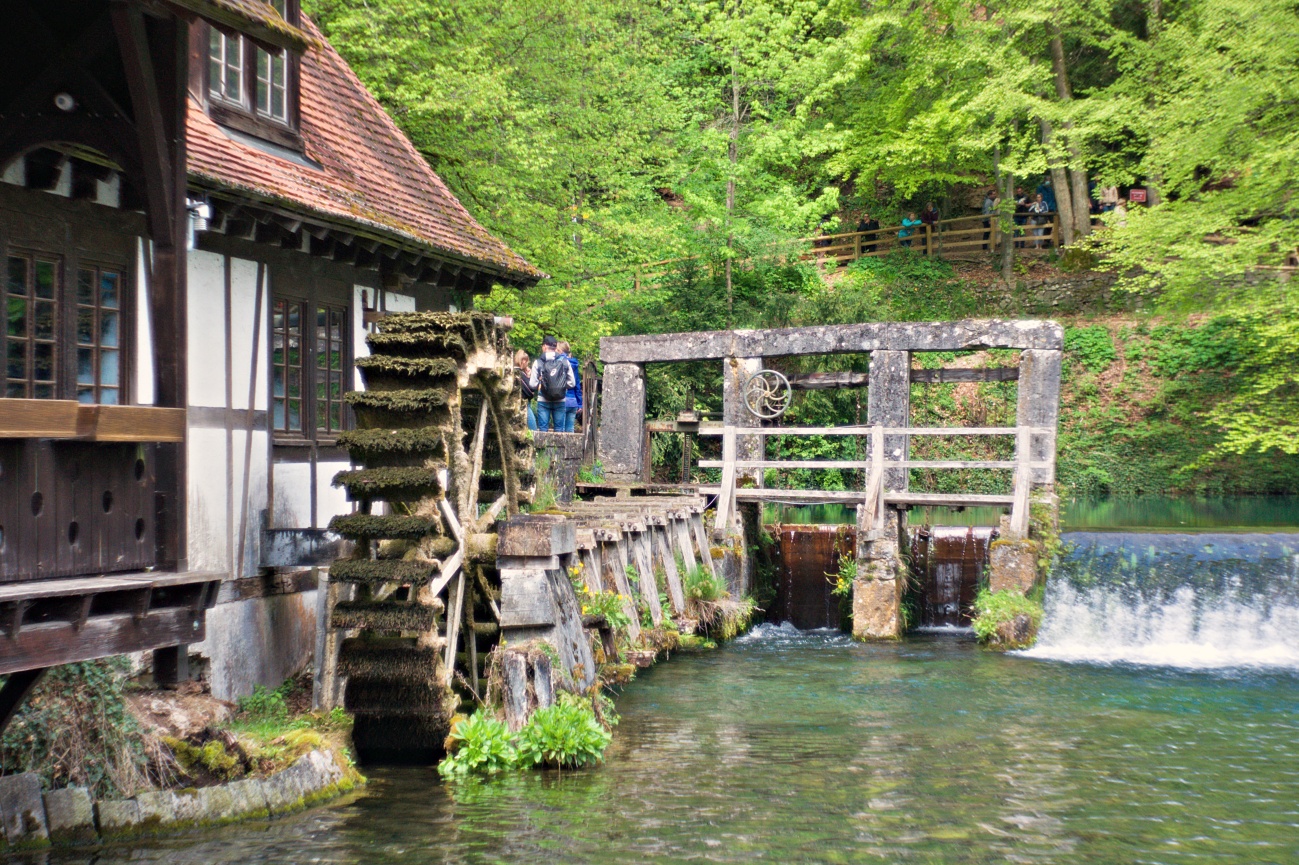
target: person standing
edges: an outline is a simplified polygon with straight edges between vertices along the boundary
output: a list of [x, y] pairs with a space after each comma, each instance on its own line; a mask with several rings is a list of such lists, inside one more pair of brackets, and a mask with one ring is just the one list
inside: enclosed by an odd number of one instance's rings
[[911, 237], [916, 228], [923, 224], [916, 216], [915, 212], [911, 210], [902, 221], [902, 226], [898, 234], [899, 241], [900, 245], [910, 248], [912, 243]]
[[878, 236], [870, 232], [878, 232], [880, 228], [880, 223], [868, 213], [864, 213], [858, 223], [857, 228], [857, 232], [862, 233], [863, 249], [864, 253], [869, 254], [876, 252]]
[[522, 397], [525, 405], [527, 428], [533, 431], [537, 430], [537, 421], [533, 401], [537, 394], [535, 389], [529, 384], [530, 360], [528, 353], [521, 349], [516, 352], [514, 359], [516, 376]]
[[983, 218], [983, 250], [986, 251], [990, 248], [988, 243], [991, 233], [991, 221], [995, 217], [1000, 203], [1000, 199], [995, 190], [989, 189], [985, 194], [981, 207], [981, 214]]
[[576, 418], [581, 412], [583, 404], [582, 384], [579, 367], [579, 361], [572, 356], [570, 344], [566, 341], [560, 341], [557, 345], [557, 349], [560, 354], [566, 357], [571, 367], [573, 382], [566, 391], [565, 400], [564, 428], [562, 431], [571, 433], [575, 431]]
[[569, 388], [577, 386], [569, 359], [557, 351], [557, 339], [552, 335], [546, 335], [543, 339], [542, 353], [533, 363], [529, 378], [529, 386], [537, 392], [537, 406], [536, 410], [537, 426], [540, 431], [563, 431], [566, 394]]
[[[1045, 229], [1039, 226], [1043, 226], [1048, 222], [1046, 214], [1051, 210], [1045, 201], [1043, 195], [1039, 193], [1034, 196], [1033, 200], [1028, 206], [1031, 222], [1036, 228], [1032, 229], [1032, 234], [1040, 238], [1045, 233]], [[1037, 240], [1033, 242], [1035, 248], [1042, 248], [1043, 240]]]

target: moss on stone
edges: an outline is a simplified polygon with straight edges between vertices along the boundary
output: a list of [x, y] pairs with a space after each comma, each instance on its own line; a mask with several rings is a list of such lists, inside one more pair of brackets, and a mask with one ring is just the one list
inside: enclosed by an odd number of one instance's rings
[[362, 499], [382, 499], [388, 501], [410, 501], [439, 492], [441, 487], [435, 469], [411, 467], [383, 467], [338, 472], [333, 479], [332, 486], [345, 488], [349, 500], [354, 501]]
[[412, 516], [353, 514], [333, 517], [329, 525], [330, 531], [349, 539], [414, 539], [421, 538], [438, 530], [437, 524], [425, 518]]
[[379, 327], [381, 333], [390, 334], [400, 333], [455, 332], [470, 338], [475, 332], [475, 326], [485, 328], [492, 325], [494, 318], [493, 313], [479, 312], [466, 312], [456, 313], [440, 312], [412, 312], [391, 314], [384, 318]]
[[385, 583], [395, 583], [421, 586], [429, 583], [439, 571], [437, 566], [428, 562], [404, 560], [367, 560], [345, 559], [334, 562], [330, 569], [330, 579], [341, 582], [375, 585]]

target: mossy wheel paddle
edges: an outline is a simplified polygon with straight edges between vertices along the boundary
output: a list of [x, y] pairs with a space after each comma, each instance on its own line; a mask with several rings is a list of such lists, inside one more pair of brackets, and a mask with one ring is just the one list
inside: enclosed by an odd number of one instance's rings
[[783, 415], [789, 408], [792, 398], [792, 388], [787, 378], [777, 370], [765, 369], [752, 374], [745, 380], [742, 391], [746, 408], [753, 416], [765, 420], [775, 419]]

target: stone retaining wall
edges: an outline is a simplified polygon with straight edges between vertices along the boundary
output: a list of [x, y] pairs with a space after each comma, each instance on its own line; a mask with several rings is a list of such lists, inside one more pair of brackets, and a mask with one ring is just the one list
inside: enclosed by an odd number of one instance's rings
[[71, 787], [42, 794], [39, 777], [32, 773], [0, 777], [0, 821], [7, 850], [28, 849], [51, 845], [92, 844], [221, 825], [246, 820], [283, 816], [336, 797], [354, 788], [362, 779], [337, 756], [318, 749], [303, 756], [286, 769], [264, 779], [247, 779], [211, 787], [145, 792], [130, 799], [93, 801], [85, 788]]
[[1131, 311], [1148, 308], [1154, 300], [1153, 292], [1135, 293], [1114, 289], [1117, 274], [1097, 271], [1086, 271], [1050, 278], [1017, 280], [1013, 291], [1008, 291], [1004, 282], [978, 287], [974, 290], [988, 302], [990, 310], [1000, 314], [1024, 314], [1035, 315], [1082, 312]]

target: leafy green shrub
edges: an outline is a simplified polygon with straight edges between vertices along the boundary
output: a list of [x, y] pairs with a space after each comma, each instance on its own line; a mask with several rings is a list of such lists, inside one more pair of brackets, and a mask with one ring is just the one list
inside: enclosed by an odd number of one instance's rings
[[256, 685], [251, 695], [238, 699], [237, 705], [241, 720], [253, 723], [282, 720], [288, 717], [287, 694], [292, 686], [292, 682], [286, 682], [274, 690], [268, 690], [262, 685]]
[[1101, 324], [1084, 327], [1066, 327], [1065, 332], [1065, 351], [1071, 354], [1090, 372], [1101, 372], [1118, 357], [1108, 330]]
[[1035, 634], [1042, 621], [1044, 611], [1041, 601], [1012, 590], [1001, 590], [994, 592], [982, 587], [976, 595], [972, 625], [980, 642], [997, 644], [1007, 648], [1017, 647], [1007, 643], [1002, 633], [1003, 627], [1012, 626], [1018, 617], [1026, 615], [1031, 625], [1031, 633]]
[[471, 717], [455, 726], [450, 735], [453, 750], [438, 766], [438, 772], [444, 778], [456, 778], [474, 774], [493, 774], [513, 768], [516, 764], [518, 756], [506, 725], [486, 711], [479, 710]]
[[562, 698], [558, 703], [535, 712], [518, 736], [517, 744], [518, 764], [527, 767], [577, 768], [600, 762], [612, 737], [610, 732], [600, 723], [588, 701]]
[[624, 608], [625, 596], [608, 591], [593, 594], [583, 588], [579, 594], [583, 615], [602, 615], [609, 627], [616, 631], [625, 631], [630, 625], [631, 621]]
[[857, 561], [855, 555], [841, 555], [839, 559], [839, 567], [837, 572], [833, 574], [827, 574], [834, 586], [831, 592], [835, 597], [850, 598], [852, 594], [852, 586], [857, 576]]
[[105, 659], [56, 667], [47, 673], [9, 724], [0, 743], [0, 763], [5, 773], [38, 772], [47, 790], [74, 785], [88, 787], [95, 798], [130, 796], [150, 785], [149, 744], [127, 707], [124, 693], [130, 665], [124, 655]]
[[1180, 374], [1211, 369], [1229, 369], [1239, 365], [1244, 353], [1241, 347], [1241, 327], [1237, 321], [1220, 316], [1198, 327], [1163, 325], [1155, 328], [1152, 333], [1151, 365], [1162, 377], [1173, 378]]
[[708, 602], [714, 602], [727, 596], [727, 588], [723, 579], [701, 567], [697, 566], [687, 571], [683, 577], [683, 585], [686, 596], [689, 600]]

